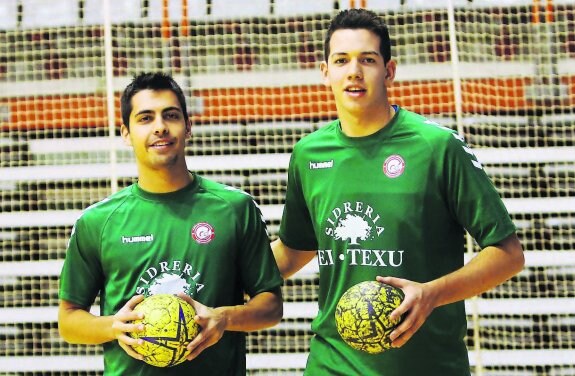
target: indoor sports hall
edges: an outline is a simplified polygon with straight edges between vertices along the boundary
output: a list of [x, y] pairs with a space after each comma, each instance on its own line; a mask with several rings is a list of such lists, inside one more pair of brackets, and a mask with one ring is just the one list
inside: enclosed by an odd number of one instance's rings
[[[186, 92], [193, 128], [187, 151], [188, 166], [200, 174], [247, 191], [259, 202], [272, 238], [276, 238], [282, 211], [290, 153], [295, 141], [337, 117], [331, 93], [322, 83], [319, 64], [323, 58], [323, 37], [330, 19], [340, 9], [363, 6], [379, 13], [389, 25], [393, 41], [393, 57], [398, 61], [397, 78], [390, 95], [395, 103], [419, 113], [462, 134], [494, 182], [514, 220], [525, 251], [526, 268], [502, 286], [466, 302], [468, 325], [466, 337], [473, 376], [575, 376], [575, 2], [571, 0], [64, 0], [0, 0], [0, 376], [94, 376], [103, 374], [101, 346], [69, 345], [59, 338], [57, 326], [58, 281], [71, 228], [83, 209], [134, 182], [137, 173], [131, 150], [120, 139], [119, 95], [135, 73], [159, 70], [172, 74]], [[283, 286], [285, 302], [284, 317], [278, 326], [248, 335], [248, 375], [302, 375], [312, 334], [309, 326], [317, 310], [318, 263], [312, 263]], [[470, 239], [466, 258], [471, 258], [478, 248]]]

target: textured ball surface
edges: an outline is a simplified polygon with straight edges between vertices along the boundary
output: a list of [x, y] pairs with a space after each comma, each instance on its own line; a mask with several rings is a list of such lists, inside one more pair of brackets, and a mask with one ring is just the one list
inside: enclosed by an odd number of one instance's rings
[[165, 294], [157, 294], [146, 298], [134, 308], [134, 312], [141, 312], [145, 315], [143, 319], [134, 321], [135, 324], [144, 324], [144, 331], [128, 333], [134, 338], [139, 338], [144, 341], [142, 345], [133, 346], [135, 351], [144, 356], [144, 362], [157, 367], [170, 367], [185, 361], [189, 351], [185, 348], [199, 332], [199, 325], [194, 321], [195, 311], [190, 304], [175, 295]]
[[374, 281], [366, 281], [354, 285], [343, 294], [336, 307], [335, 320], [338, 332], [344, 341], [350, 346], [358, 350], [373, 354], [381, 353], [391, 347], [391, 341], [389, 335], [402, 319], [390, 320], [389, 316], [393, 310], [399, 306], [403, 300], [404, 296], [402, 291], [392, 286]]

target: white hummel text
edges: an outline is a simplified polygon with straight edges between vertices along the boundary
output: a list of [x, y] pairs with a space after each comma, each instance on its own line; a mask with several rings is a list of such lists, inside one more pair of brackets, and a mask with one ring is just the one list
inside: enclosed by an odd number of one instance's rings
[[122, 242], [123, 244], [130, 243], [138, 243], [153, 242], [154, 238], [153, 234], [148, 234], [150, 235], [129, 236], [122, 236]]
[[320, 162], [314, 162], [310, 161], [309, 164], [309, 168], [312, 169], [325, 169], [332, 168], [334, 164], [334, 161], [332, 160], [328, 161]]

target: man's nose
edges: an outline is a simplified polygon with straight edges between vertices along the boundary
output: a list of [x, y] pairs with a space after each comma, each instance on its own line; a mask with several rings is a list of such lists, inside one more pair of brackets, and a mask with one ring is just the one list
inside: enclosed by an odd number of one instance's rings
[[349, 65], [348, 78], [351, 79], [362, 79], [363, 77], [363, 72], [361, 66], [357, 60], [352, 60]]
[[157, 134], [167, 134], [168, 132], [168, 128], [165, 123], [164, 119], [161, 117], [157, 117], [154, 123], [154, 133]]

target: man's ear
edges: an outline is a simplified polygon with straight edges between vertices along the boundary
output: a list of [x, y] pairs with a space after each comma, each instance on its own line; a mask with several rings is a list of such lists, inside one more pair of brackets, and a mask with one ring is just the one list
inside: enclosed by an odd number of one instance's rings
[[122, 124], [121, 127], [121, 135], [123, 139], [125, 145], [129, 146], [133, 145], [131, 143], [129, 128], [126, 125]]
[[397, 63], [393, 60], [389, 60], [385, 67], [386, 71], [385, 77], [386, 83], [385, 81], [386, 87], [391, 87], [395, 79], [396, 73]]
[[322, 61], [320, 64], [320, 68], [322, 75], [323, 83], [326, 87], [330, 87], [330, 81], [328, 75], [328, 64], [326, 61]]
[[190, 138], [191, 136], [191, 122], [188, 117], [186, 124], [186, 138]]

